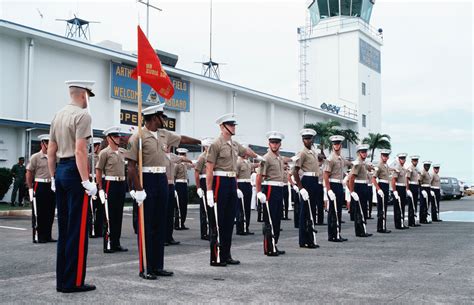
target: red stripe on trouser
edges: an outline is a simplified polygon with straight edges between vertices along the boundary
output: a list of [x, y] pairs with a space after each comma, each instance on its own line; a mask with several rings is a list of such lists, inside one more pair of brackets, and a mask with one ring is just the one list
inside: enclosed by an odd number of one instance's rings
[[[144, 272], [143, 267], [143, 260], [142, 243], [142, 235], [143, 233], [141, 229], [141, 214], [142, 213], [138, 212], [138, 240], [139, 264], [139, 272]], [[138, 207], [139, 209], [141, 208], [139, 207]]]
[[38, 182], [35, 182], [34, 187], [34, 192], [36, 193], [38, 185]]
[[[218, 199], [218, 195], [220, 183], [220, 176], [217, 176], [216, 178], [215, 195], [215, 204], [217, 204]], [[216, 257], [218, 256], [217, 245], [215, 248], [215, 255]], [[219, 233], [217, 227], [217, 222], [216, 224], [216, 230], [218, 235], [216, 236], [219, 236]], [[218, 221], [218, 212], [216, 216], [215, 214], [215, 217]]]
[[110, 181], [109, 180], [106, 182], [106, 186], [105, 193], [108, 195], [110, 185]]
[[88, 204], [89, 196], [86, 194], [84, 194], [83, 205], [82, 210], [81, 221], [79, 241], [78, 254], [78, 263], [76, 281], [76, 286], [82, 286], [84, 271], [83, 273], [84, 265], [84, 250], [86, 233], [86, 229], [88, 209]]

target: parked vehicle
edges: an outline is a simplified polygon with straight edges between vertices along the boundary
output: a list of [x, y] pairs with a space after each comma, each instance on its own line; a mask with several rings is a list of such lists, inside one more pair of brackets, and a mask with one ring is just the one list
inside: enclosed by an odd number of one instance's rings
[[444, 199], [450, 199], [454, 198], [459, 200], [462, 196], [458, 179], [457, 179], [453, 177], [442, 177], [440, 178], [441, 188], [441, 198]]

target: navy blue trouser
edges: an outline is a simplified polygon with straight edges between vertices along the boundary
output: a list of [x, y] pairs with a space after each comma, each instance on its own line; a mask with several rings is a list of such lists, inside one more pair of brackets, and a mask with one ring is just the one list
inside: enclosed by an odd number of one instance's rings
[[175, 185], [176, 192], [178, 193], [179, 207], [179, 211], [176, 211], [176, 216], [180, 216], [175, 218], [175, 227], [184, 227], [184, 224], [186, 220], [187, 215], [188, 197], [188, 192], [187, 183], [181, 182], [176, 182]]
[[[33, 186], [35, 198], [36, 199], [38, 230], [38, 240], [47, 240], [52, 238], [52, 228], [54, 220], [56, 203], [55, 200], [55, 195], [51, 188], [51, 184], [42, 182], [34, 182]], [[34, 213], [32, 213], [32, 224], [35, 228], [35, 221]], [[32, 209], [34, 208], [32, 203]]]
[[289, 201], [289, 193], [287, 184], [286, 183], [283, 187], [283, 192], [282, 197], [283, 195], [282, 215], [282, 219], [288, 219]]
[[176, 204], [177, 204], [175, 196], [175, 185], [173, 184], [168, 184], [168, 202], [167, 207], [166, 228], [166, 236], [165, 241], [168, 242], [174, 239], [173, 237], [174, 225], [175, 209], [177, 208]]
[[382, 231], [386, 230], [387, 202], [388, 202], [389, 192], [389, 183], [379, 182], [379, 186], [383, 192], [384, 194], [384, 198], [383, 198], [377, 194], [377, 231]]
[[394, 202], [394, 220], [395, 226], [396, 228], [400, 228], [402, 227], [402, 223], [405, 213], [405, 207], [407, 199], [406, 198], [406, 187], [404, 186], [396, 186], [396, 189], [399, 195], [400, 199], [400, 204], [397, 199]]
[[[300, 219], [299, 222], [299, 245], [309, 244], [312, 239], [312, 231], [308, 232], [306, 224], [310, 217], [308, 203], [302, 199], [300, 195], [299, 214]], [[313, 218], [313, 222], [316, 218], [316, 210], [318, 194], [318, 177], [308, 176], [303, 176], [301, 180], [302, 185], [304, 189], [308, 192], [311, 209], [311, 211]]]
[[372, 211], [372, 204], [373, 191], [372, 184], [369, 185], [367, 185], [367, 206], [366, 204], [367, 208], [368, 209], [364, 210], [365, 214], [365, 219], [371, 217]]
[[[252, 186], [250, 182], [238, 182], [238, 188], [242, 191], [243, 195], [245, 212], [245, 225], [248, 233], [249, 223], [250, 225], [251, 207]], [[237, 220], [237, 222], [243, 222], [244, 220], [242, 208], [242, 204], [240, 199], [238, 199]]]
[[317, 192], [317, 197], [316, 201], [317, 213], [316, 212], [317, 219], [315, 219], [315, 220], [317, 224], [322, 225], [324, 222], [324, 213], [325, 215], [324, 206], [324, 188], [322, 183], [319, 183], [322, 181], [318, 181]]
[[[147, 267], [146, 273], [148, 273], [163, 269], [164, 263], [164, 244], [166, 232], [166, 226], [168, 199], [168, 182], [166, 174], [162, 173], [155, 174], [153, 173], [143, 173], [143, 187], [146, 192], [147, 196], [144, 202], [144, 219]], [[144, 272], [142, 261], [140, 258], [140, 272]], [[139, 247], [139, 255], [141, 259], [143, 254], [140, 246]], [[138, 244], [140, 245], [140, 234], [138, 234]]]
[[83, 285], [86, 273], [86, 265], [88, 249], [88, 219], [89, 199], [81, 183], [81, 178], [77, 168], [75, 160], [68, 160], [59, 162], [56, 172], [56, 201], [58, 216], [58, 232], [56, 277], [57, 279], [57, 288], [71, 288]]
[[283, 187], [278, 186], [262, 185], [262, 192], [266, 195], [267, 199], [266, 203], [263, 206], [263, 219], [266, 224], [270, 223], [269, 222], [267, 210], [267, 204], [270, 211], [270, 215], [273, 227], [273, 231], [275, 240], [275, 244], [277, 244], [279, 239], [280, 233], [282, 212], [283, 198]]
[[333, 201], [329, 200], [328, 223], [328, 239], [337, 238], [337, 224], [339, 224], [339, 232], [341, 232], [341, 226], [342, 206], [345, 199], [343, 187], [342, 183], [330, 182], [330, 186], [331, 190], [335, 193], [336, 197], [337, 209], [337, 220], [336, 217], [336, 212]]
[[435, 193], [435, 197], [431, 196], [432, 200], [432, 206], [431, 210], [432, 220], [436, 221], [439, 220], [439, 216], [440, 198], [441, 200], [440, 193], [440, 189], [430, 189]]
[[[232, 238], [234, 223], [237, 207], [237, 185], [236, 178], [231, 177], [215, 176], [213, 180], [214, 199], [217, 206], [218, 216], [219, 235], [221, 247], [221, 260], [225, 261], [231, 257], [231, 250]], [[212, 224], [215, 228], [215, 221], [213, 218]]]
[[[428, 211], [428, 203], [431, 202], [430, 187], [422, 187], [420, 191], [421, 195], [420, 196], [420, 222], [425, 222], [427, 221]], [[422, 192], [424, 191], [427, 193], [428, 197], [428, 198], [423, 197]]]
[[299, 218], [300, 205], [299, 194], [292, 188], [291, 193], [292, 191], [292, 199], [293, 205], [294, 211], [293, 209], [294, 217], [294, 226], [295, 228], [299, 228]]
[[210, 236], [210, 227], [208, 224], [210, 223], [209, 214], [208, 209], [210, 209], [207, 205], [207, 201], [206, 197], [207, 195], [207, 191], [206, 178], [200, 178], [199, 183], [201, 189], [203, 190], [204, 194], [203, 198], [200, 198], [200, 226], [201, 238]]
[[[125, 181], [104, 181], [105, 185], [104, 190], [107, 195], [108, 211], [109, 216], [110, 238], [112, 250], [113, 249], [120, 246], [120, 240], [122, 228], [123, 214], [123, 210], [125, 198], [126, 186]], [[106, 219], [105, 210], [104, 210], [103, 232], [104, 240], [104, 249], [106, 249], [107, 242], [107, 238], [105, 233], [107, 232], [107, 223]]]
[[413, 196], [413, 200], [409, 199], [408, 220], [408, 224], [411, 226], [415, 225], [415, 215], [417, 211], [418, 207], [419, 193], [419, 185], [415, 184], [411, 184], [410, 183], [409, 188]]
[[367, 183], [354, 183], [354, 191], [359, 195], [359, 201], [355, 201], [351, 195], [351, 209], [354, 214], [354, 221], [355, 235], [358, 236], [363, 235], [367, 233], [364, 227], [366, 217], [363, 212], [367, 210]]

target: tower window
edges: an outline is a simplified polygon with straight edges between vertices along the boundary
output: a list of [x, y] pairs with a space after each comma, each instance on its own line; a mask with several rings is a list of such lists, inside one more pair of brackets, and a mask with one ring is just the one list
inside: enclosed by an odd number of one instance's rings
[[362, 127], [366, 127], [366, 115], [364, 114], [362, 114]]
[[366, 83], [362, 82], [362, 88], [361, 86], [362, 91], [362, 95], [364, 95], [365, 97], [366, 93]]

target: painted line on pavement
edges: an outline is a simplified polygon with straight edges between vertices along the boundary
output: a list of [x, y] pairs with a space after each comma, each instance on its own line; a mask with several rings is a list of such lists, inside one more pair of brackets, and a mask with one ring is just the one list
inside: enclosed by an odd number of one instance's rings
[[0, 228], [15, 230], [25, 231], [28, 229], [16, 227], [3, 226], [0, 226]]

